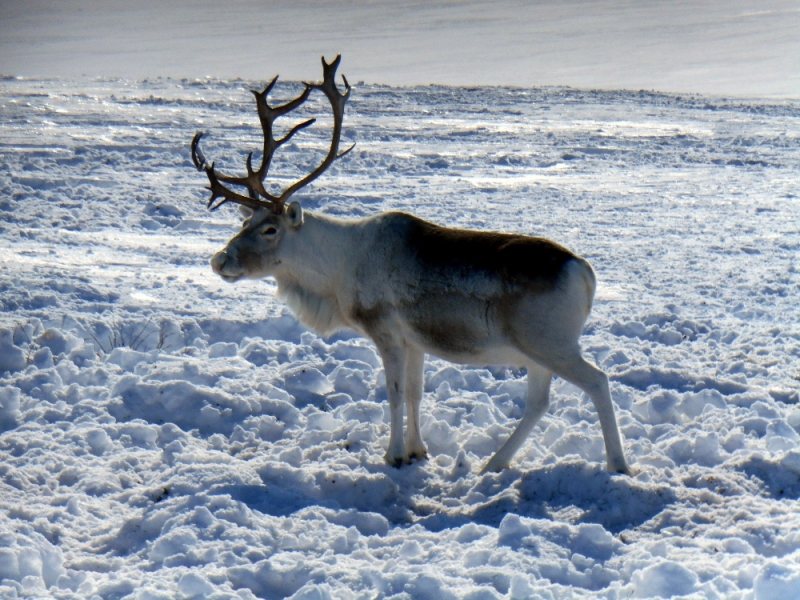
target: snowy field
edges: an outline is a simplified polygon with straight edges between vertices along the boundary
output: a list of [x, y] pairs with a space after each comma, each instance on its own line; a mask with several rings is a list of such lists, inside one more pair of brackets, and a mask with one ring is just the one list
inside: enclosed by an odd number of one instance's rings
[[508, 85], [523, 86], [563, 85], [591, 89], [640, 89], [754, 97], [800, 98], [800, 4], [793, 0], [450, 0], [129, 0], [7, 0], [0, 3], [0, 73], [39, 77], [103, 76], [136, 79], [161, 76], [263, 79], [278, 71], [285, 80], [304, 80], [321, 54], [345, 56], [344, 70], [355, 81], [384, 84]]
[[[399, 208], [444, 225], [544, 235], [589, 258], [601, 284], [582, 342], [586, 355], [608, 373], [633, 477], [607, 475], [598, 418], [589, 400], [563, 381], [554, 381], [552, 406], [506, 472], [480, 476], [477, 472], [513, 429], [523, 407], [524, 372], [506, 368], [457, 367], [428, 356], [421, 424], [431, 460], [394, 470], [381, 460], [388, 441], [388, 409], [381, 363], [369, 341], [344, 333], [327, 340], [303, 329], [275, 299], [273, 282], [226, 284], [210, 271], [208, 260], [238, 228], [236, 209], [204, 210], [205, 178], [191, 166], [188, 144], [196, 129], [210, 130], [204, 149], [227, 172], [242, 172], [246, 152], [261, 146], [249, 80], [4, 79], [0, 87], [0, 597], [117, 598], [477, 599], [510, 598], [787, 598], [800, 596], [800, 369], [800, 232], [800, 102], [550, 88], [354, 87], [342, 136], [358, 146], [299, 198], [305, 208], [347, 218]], [[326, 150], [327, 116], [275, 158], [278, 177], [296, 178]], [[328, 115], [316, 97], [303, 114]], [[287, 83], [277, 94], [287, 97], [299, 89]]]

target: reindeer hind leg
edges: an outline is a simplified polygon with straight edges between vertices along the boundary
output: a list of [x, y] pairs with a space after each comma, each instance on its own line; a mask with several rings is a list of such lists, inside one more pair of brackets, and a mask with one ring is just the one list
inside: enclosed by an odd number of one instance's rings
[[552, 372], [534, 362], [528, 366], [528, 390], [525, 408], [522, 418], [511, 436], [489, 461], [481, 472], [501, 471], [509, 465], [514, 455], [523, 444], [536, 424], [549, 407], [549, 394]]
[[601, 370], [587, 362], [581, 355], [580, 349], [576, 346], [573, 351], [557, 359], [549, 359], [551, 368], [555, 374], [578, 387], [590, 397], [597, 411], [604, 439], [608, 471], [630, 475], [631, 471], [626, 462], [612, 402], [607, 377]]

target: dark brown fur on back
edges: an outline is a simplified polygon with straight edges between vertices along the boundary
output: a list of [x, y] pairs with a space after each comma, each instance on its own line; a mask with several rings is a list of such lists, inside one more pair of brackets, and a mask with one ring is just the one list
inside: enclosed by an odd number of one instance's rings
[[405, 214], [398, 214], [393, 221], [393, 227], [402, 228], [407, 242], [406, 247], [415, 250], [417, 262], [431, 275], [438, 273], [453, 273], [465, 277], [478, 273], [499, 278], [511, 285], [523, 285], [541, 288], [553, 288], [566, 262], [577, 257], [571, 251], [547, 239], [519, 235], [445, 228]]

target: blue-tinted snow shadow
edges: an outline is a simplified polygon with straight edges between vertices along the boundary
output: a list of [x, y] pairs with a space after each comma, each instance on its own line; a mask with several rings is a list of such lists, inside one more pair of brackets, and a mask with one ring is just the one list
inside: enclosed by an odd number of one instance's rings
[[[628, 476], [608, 473], [602, 466], [583, 462], [565, 462], [520, 473], [519, 479], [511, 484], [504, 493], [488, 495], [491, 499], [470, 511], [472, 521], [496, 527], [508, 513], [533, 518], [553, 519], [555, 513], [562, 513], [564, 519], [577, 523], [597, 523], [614, 533], [639, 526], [663, 511], [667, 506], [677, 501], [677, 495], [666, 485], [643, 484]], [[485, 485], [493, 485], [488, 480]]]
[[[262, 472], [263, 485], [234, 485], [217, 488], [211, 493], [226, 494], [260, 512], [276, 516], [287, 516], [311, 507], [378, 513], [394, 526], [417, 524], [436, 532], [474, 523], [497, 527], [508, 513], [531, 518], [566, 520], [575, 523], [596, 523], [613, 533], [636, 527], [651, 519], [677, 500], [675, 493], [667, 486], [641, 483], [630, 477], [609, 474], [600, 466], [579, 461], [542, 467], [531, 471], [508, 470], [500, 474], [481, 477], [473, 488], [466, 492], [462, 506], [444, 505], [439, 498], [426, 497], [424, 503], [419, 501], [432, 477], [421, 465], [411, 465], [399, 470], [387, 468], [369, 472], [316, 476], [312, 482], [298, 470]], [[483, 502], [469, 503], [475, 497], [488, 498]]]
[[426, 481], [431, 477], [420, 464], [409, 465], [397, 470], [386, 465], [368, 465], [366, 470], [350, 471], [335, 471], [295, 468], [280, 463], [267, 463], [258, 470], [263, 485], [228, 485], [213, 489], [211, 494], [228, 494], [234, 500], [242, 502], [252, 509], [274, 516], [288, 516], [308, 508], [316, 507], [341, 511], [351, 510], [382, 515], [392, 525], [412, 524], [415, 519], [415, 504], [413, 497], [426, 487]]
[[754, 456], [739, 464], [737, 468], [743, 471], [749, 477], [759, 479], [763, 484], [763, 492], [775, 499], [800, 499], [800, 475], [797, 470], [800, 466], [800, 460], [796, 455], [788, 454], [781, 460], [771, 460], [758, 456]]
[[339, 508], [338, 504], [332, 500], [327, 501], [317, 499], [298, 490], [272, 485], [227, 485], [213, 489], [211, 495], [230, 495], [233, 500], [246, 504], [251, 509], [273, 516], [285, 517], [310, 506], [319, 506], [327, 508]]

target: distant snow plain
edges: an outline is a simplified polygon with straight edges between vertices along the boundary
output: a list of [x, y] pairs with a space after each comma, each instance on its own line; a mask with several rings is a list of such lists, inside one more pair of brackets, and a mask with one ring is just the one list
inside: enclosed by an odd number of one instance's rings
[[[800, 595], [800, 407], [800, 308], [798, 302], [800, 100], [709, 95], [538, 87], [355, 85], [343, 136], [358, 146], [300, 198], [304, 207], [348, 219], [397, 208], [446, 225], [544, 235], [588, 257], [601, 283], [582, 343], [587, 356], [607, 371], [628, 456], [638, 472], [630, 478], [605, 474], [602, 438], [593, 406], [576, 388], [555, 380], [551, 407], [507, 472], [478, 476], [481, 467], [514, 427], [524, 405], [525, 373], [513, 368], [454, 365], [428, 357], [421, 423], [431, 458], [398, 470], [383, 464], [389, 422], [382, 367], [371, 343], [346, 332], [325, 340], [306, 330], [275, 300], [271, 281], [225, 284], [210, 272], [207, 259], [237, 230], [238, 215], [234, 209], [204, 210], [204, 177], [192, 168], [187, 144], [196, 129], [210, 130], [205, 152], [226, 172], [241, 172], [246, 153], [261, 146], [251, 94], [264, 80], [61, 77], [35, 76], [0, 81], [0, 304], [0, 597], [33, 598], [613, 598], [790, 598]], [[275, 159], [277, 184], [300, 176], [323, 152], [331, 123], [326, 116]], [[326, 115], [324, 102], [315, 97], [296, 118]], [[318, 77], [316, 55], [294, 79]], [[285, 99], [300, 88], [288, 82], [275, 93]]]
[[796, 0], [563, 0], [437, 0], [323, 0], [226, 0], [30, 0], [0, 3], [0, 74], [42, 77], [108, 76], [139, 79], [161, 76], [266, 79], [279, 72], [285, 80], [305, 80], [320, 54], [347, 56], [346, 69], [352, 81], [396, 85], [509, 85], [520, 86], [567, 85], [578, 88], [651, 90], [756, 97], [800, 97], [800, 7]]

